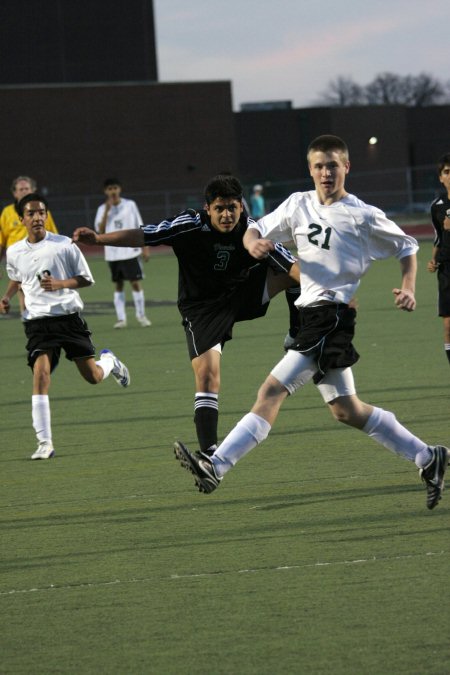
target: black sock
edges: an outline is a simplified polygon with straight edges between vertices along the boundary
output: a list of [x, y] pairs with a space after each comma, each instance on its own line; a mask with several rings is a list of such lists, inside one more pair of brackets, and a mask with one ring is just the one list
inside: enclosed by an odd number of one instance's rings
[[217, 445], [218, 411], [218, 395], [210, 393], [196, 393], [195, 398], [195, 412], [194, 419], [200, 450], [205, 451], [211, 447]]

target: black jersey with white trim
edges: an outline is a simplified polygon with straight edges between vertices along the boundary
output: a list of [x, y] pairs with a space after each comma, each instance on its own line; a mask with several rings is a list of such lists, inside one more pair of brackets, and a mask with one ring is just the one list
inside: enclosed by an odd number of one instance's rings
[[250, 269], [262, 263], [251, 256], [244, 247], [242, 241], [248, 224], [255, 222], [243, 213], [232, 232], [222, 233], [212, 227], [210, 219], [205, 209], [198, 211], [189, 209], [156, 225], [146, 225], [142, 228], [144, 233], [144, 244], [149, 246], [166, 245], [172, 247], [179, 264], [178, 306], [182, 309], [199, 303], [206, 304], [219, 303], [226, 300], [236, 293], [248, 277]]
[[435, 232], [434, 246], [439, 249], [436, 256], [436, 262], [450, 262], [450, 230], [445, 230], [443, 226], [443, 222], [450, 207], [450, 200], [446, 194], [442, 194], [431, 203], [431, 214], [432, 222]]

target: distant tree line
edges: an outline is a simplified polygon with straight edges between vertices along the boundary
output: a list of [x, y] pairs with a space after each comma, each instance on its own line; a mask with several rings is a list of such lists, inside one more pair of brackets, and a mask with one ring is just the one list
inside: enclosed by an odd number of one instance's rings
[[357, 84], [352, 78], [340, 76], [330, 82], [326, 91], [321, 93], [318, 103], [336, 107], [372, 105], [404, 105], [412, 107], [420, 107], [448, 103], [450, 99], [450, 81], [445, 84], [428, 74], [422, 73], [416, 76], [409, 75], [403, 76], [387, 72], [377, 75], [372, 82], [364, 86]]

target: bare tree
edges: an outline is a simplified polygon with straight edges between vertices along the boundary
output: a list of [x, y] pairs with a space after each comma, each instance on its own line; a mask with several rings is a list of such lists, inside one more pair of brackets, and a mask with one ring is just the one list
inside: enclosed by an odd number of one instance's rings
[[376, 76], [374, 80], [365, 87], [366, 102], [370, 105], [384, 105], [404, 103], [404, 98], [405, 94], [404, 87], [404, 79], [397, 75], [390, 73], [383, 73]]
[[430, 105], [438, 103], [443, 97], [445, 92], [443, 87], [439, 81], [424, 73], [414, 76], [399, 76], [392, 73], [384, 73], [377, 76], [365, 89], [367, 103], [373, 105], [380, 105], [399, 104], [413, 107]]
[[445, 88], [439, 81], [424, 73], [423, 73], [413, 78], [412, 86], [412, 90], [414, 93], [414, 101], [410, 105], [421, 106], [425, 106], [434, 104], [441, 102], [445, 99]]
[[436, 79], [426, 73], [422, 73], [416, 76], [402, 76], [387, 72], [376, 76], [374, 80], [364, 87], [357, 84], [350, 78], [341, 76], [330, 82], [326, 91], [321, 94], [320, 103], [331, 106], [342, 107], [354, 105], [391, 105], [396, 104], [417, 107], [431, 105], [448, 100], [449, 83], [444, 86]]
[[364, 98], [363, 89], [350, 78], [341, 76], [334, 81], [330, 81], [327, 88], [320, 96], [320, 102], [330, 106], [342, 107], [356, 105], [360, 105], [364, 103]]

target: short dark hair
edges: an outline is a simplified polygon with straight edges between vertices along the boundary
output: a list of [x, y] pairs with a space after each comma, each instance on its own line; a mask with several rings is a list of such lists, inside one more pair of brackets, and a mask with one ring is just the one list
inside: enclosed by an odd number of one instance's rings
[[204, 192], [205, 201], [209, 205], [217, 198], [231, 198], [242, 201], [243, 195], [243, 189], [241, 184], [237, 178], [230, 174], [218, 174], [211, 179], [206, 186]]
[[45, 197], [38, 193], [34, 192], [35, 193], [30, 193], [21, 198], [16, 207], [17, 213], [22, 219], [24, 215], [24, 208], [26, 204], [33, 201], [37, 201], [42, 202], [45, 206], [47, 212], [48, 210], [48, 203]]
[[317, 137], [309, 144], [307, 151], [307, 156], [308, 162], [310, 153], [315, 152], [322, 152], [326, 153], [334, 150], [340, 152], [348, 161], [349, 155], [348, 147], [344, 140], [337, 136], [329, 134], [325, 134]]
[[450, 166], [450, 153], [447, 153], [440, 157], [438, 161], [438, 174], [440, 175], [445, 166]]
[[104, 188], [115, 185], [122, 187], [121, 183], [119, 179], [115, 177], [110, 177], [106, 179], [105, 180], [103, 186]]

